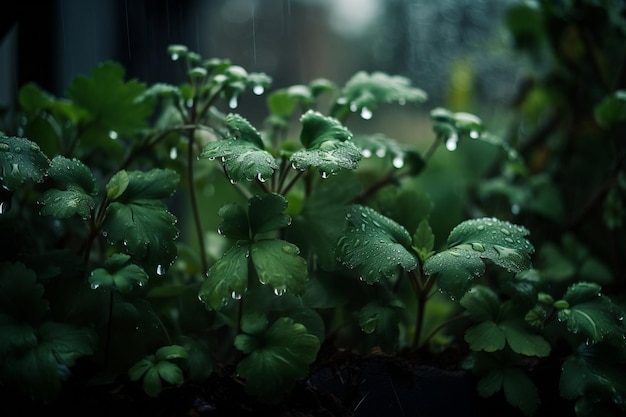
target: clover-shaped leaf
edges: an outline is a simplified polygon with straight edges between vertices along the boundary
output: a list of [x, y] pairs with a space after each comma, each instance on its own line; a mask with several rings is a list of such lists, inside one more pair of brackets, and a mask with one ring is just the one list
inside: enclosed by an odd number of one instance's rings
[[124, 81], [125, 72], [124, 67], [117, 63], [109, 62], [104, 62], [95, 67], [91, 74], [91, 78], [80, 76], [75, 77], [67, 90], [69, 99], [90, 112], [90, 117], [106, 128], [124, 134], [131, 134], [140, 129], [147, 127], [147, 119], [153, 112], [154, 102], [150, 100], [138, 100], [147, 88], [144, 84], [136, 80]]
[[[171, 196], [179, 180], [179, 175], [173, 170], [154, 169], [145, 173], [136, 171], [119, 173], [113, 177], [107, 187], [107, 192], [111, 194], [110, 190], [115, 188], [116, 199], [107, 207], [103, 233], [112, 244], [122, 243], [126, 252], [134, 258], [146, 263], [161, 276], [176, 258], [176, 248], [174, 241], [178, 236], [178, 231], [175, 226], [176, 218], [159, 199]], [[125, 187], [118, 188], [109, 185], [120, 177], [128, 177], [128, 182]]]
[[88, 327], [80, 327], [64, 323], [59, 323], [52, 321], [45, 321], [38, 329], [30, 328], [33, 336], [30, 340], [26, 339], [28, 343], [21, 346], [15, 346], [7, 352], [3, 352], [5, 345], [4, 336], [9, 334], [14, 338], [19, 335], [14, 327], [7, 329], [5, 321], [0, 314], [0, 353], [2, 353], [3, 363], [2, 373], [3, 383], [20, 389], [33, 399], [47, 401], [57, 399], [67, 375], [63, 371], [72, 367], [80, 357], [93, 355], [96, 347], [97, 337], [96, 332]]
[[224, 220], [218, 227], [218, 232], [223, 235], [230, 238], [244, 240], [249, 240], [255, 237], [259, 234], [276, 230], [283, 228], [291, 224], [291, 217], [284, 212], [288, 204], [287, 200], [280, 194], [272, 193], [268, 193], [261, 196], [257, 194], [248, 200], [248, 213], [239, 205], [235, 203], [228, 203], [220, 208], [218, 213]]
[[305, 170], [311, 167], [316, 167], [321, 173], [323, 177], [336, 173], [343, 169], [355, 169], [362, 156], [357, 146], [351, 141], [352, 133], [336, 119], [325, 116], [318, 112], [309, 110], [301, 118], [302, 128], [300, 139], [305, 148], [293, 153], [290, 158], [293, 167], [300, 170]]
[[254, 336], [246, 334], [240, 334], [235, 339], [235, 346], [247, 356], [237, 365], [237, 371], [246, 381], [246, 391], [258, 397], [262, 402], [271, 403], [276, 403], [293, 387], [298, 379], [306, 376], [309, 371], [309, 365], [315, 360], [320, 344], [318, 338], [308, 333], [304, 325], [294, 322], [292, 318], [282, 317], [277, 320], [262, 335]]
[[563, 298], [567, 306], [558, 312], [558, 319], [566, 324], [567, 328], [574, 333], [580, 333], [586, 336], [591, 342], [598, 342], [603, 340], [607, 337], [621, 339], [626, 332], [626, 327], [623, 322], [624, 311], [607, 297], [601, 294], [599, 285], [594, 283], [580, 282], [569, 287]]
[[348, 81], [342, 90], [340, 96], [337, 100], [335, 106], [348, 106], [349, 110], [353, 112], [359, 112], [364, 119], [368, 119], [372, 117], [372, 113], [379, 105], [396, 103], [401, 105], [410, 102], [424, 102], [427, 98], [427, 94], [422, 90], [411, 85], [411, 80], [403, 76], [391, 75], [381, 72], [374, 72], [370, 74], [364, 71], [359, 71]]
[[565, 398], [571, 400], [587, 395], [593, 396], [595, 401], [610, 401], [623, 408], [623, 399], [626, 394], [626, 368], [624, 364], [626, 359], [623, 348], [619, 348], [605, 344], [581, 344], [577, 350], [571, 355], [563, 363], [559, 386], [561, 395]]
[[250, 198], [248, 204], [249, 206], [248, 213], [250, 221], [250, 228], [253, 236], [262, 233], [280, 229], [285, 227], [291, 224], [291, 217], [284, 213], [288, 205], [287, 200], [282, 195], [274, 193], [269, 193], [262, 196], [254, 196]]
[[347, 228], [337, 242], [337, 256], [343, 265], [351, 269], [356, 269], [362, 279], [370, 284], [379, 281], [381, 277], [393, 277], [398, 271], [398, 266], [407, 271], [415, 269], [418, 265], [417, 257], [411, 251], [411, 237], [404, 227], [369, 207], [358, 205], [352, 205], [347, 209], [346, 218]]
[[305, 292], [308, 273], [306, 261], [300, 256], [298, 247], [286, 241], [280, 240], [262, 240], [252, 244], [250, 247], [251, 258], [260, 282], [272, 287], [276, 295], [283, 295], [287, 290], [297, 295], [301, 295]]
[[218, 233], [232, 239], [243, 240], [250, 240], [250, 229], [248, 216], [244, 208], [240, 205], [236, 203], [228, 203], [218, 209], [218, 215], [224, 220], [218, 226]]
[[398, 169], [409, 167], [411, 174], [418, 174], [426, 164], [419, 153], [411, 147], [400, 143], [396, 140], [381, 134], [373, 134], [371, 135], [363, 135], [355, 136], [353, 141], [361, 151], [363, 157], [368, 158], [375, 156], [379, 158], [389, 158], [393, 167]]
[[485, 270], [483, 260], [487, 259], [511, 272], [520, 272], [531, 267], [530, 254], [534, 253], [534, 248], [524, 237], [530, 233], [526, 228], [493, 218], [479, 218], [465, 221], [455, 227], [451, 232], [448, 238], [448, 249], [429, 257], [424, 264], [424, 272], [428, 275], [438, 274], [437, 283], [440, 289], [454, 299], [459, 299], [470, 289], [475, 278], [481, 276]]
[[132, 381], [137, 381], [143, 378], [143, 387], [146, 394], [152, 397], [157, 397], [162, 390], [163, 381], [173, 385], [181, 385], [184, 381], [183, 371], [177, 363], [172, 362], [172, 360], [185, 359], [189, 356], [184, 347], [177, 345], [172, 345], [159, 348], [155, 355], [151, 355], [135, 363], [129, 371], [129, 376]]
[[530, 326], [525, 320], [525, 312], [515, 308], [510, 300], [502, 303], [490, 288], [482, 286], [475, 286], [460, 301], [461, 305], [466, 308], [472, 320], [478, 323], [466, 329], [465, 340], [469, 343], [471, 350], [493, 352], [502, 350], [507, 343], [513, 351], [524, 355], [544, 357], [550, 353], [550, 345], [543, 337], [535, 333], [535, 329]]
[[50, 215], [60, 218], [67, 218], [74, 215], [78, 215], [85, 220], [90, 217], [92, 211], [95, 205], [93, 197], [98, 191], [96, 180], [89, 168], [80, 161], [76, 159], [68, 159], [62, 156], [55, 156], [52, 161], [48, 172], [49, 176], [54, 182], [57, 188], [46, 190], [39, 201], [42, 206], [39, 214], [46, 215]]
[[42, 182], [50, 164], [50, 160], [46, 156], [40, 149], [37, 144], [25, 138], [17, 137], [9, 137], [0, 135], [0, 187], [10, 191], [15, 190], [28, 181], [37, 183]]
[[228, 114], [224, 121], [229, 132], [229, 138], [207, 143], [198, 157], [202, 159], [206, 158], [211, 160], [220, 157], [231, 182], [237, 182], [243, 179], [248, 181], [257, 180], [263, 182], [269, 178], [278, 167], [272, 154], [265, 150], [263, 142], [259, 133], [246, 119], [236, 114]]
[[214, 310], [220, 309], [227, 304], [232, 299], [240, 299], [247, 289], [248, 285], [248, 265], [249, 249], [247, 245], [233, 246], [210, 268], [206, 279], [201, 286], [199, 293], [199, 298], [210, 308]]
[[[49, 308], [48, 302], [43, 299], [44, 290], [44, 286], [37, 282], [37, 276], [35, 272], [21, 263], [2, 262], [0, 265], [0, 314], [6, 314], [22, 321], [40, 320]], [[8, 335], [11, 333], [2, 333]]]
[[518, 408], [527, 416], [533, 415], [540, 403], [540, 399], [538, 389], [532, 380], [523, 370], [524, 365], [522, 357], [508, 350], [493, 353], [481, 352], [472, 352], [464, 363], [464, 367], [472, 369], [473, 372], [481, 377], [476, 386], [477, 390], [481, 397], [487, 398], [502, 390], [508, 403]]
[[92, 288], [102, 287], [112, 289], [116, 289], [123, 293], [129, 293], [135, 285], [143, 286], [148, 280], [148, 276], [145, 271], [141, 267], [130, 262], [130, 255], [119, 253], [115, 253], [104, 262], [104, 267], [93, 270], [89, 278], [89, 282]]

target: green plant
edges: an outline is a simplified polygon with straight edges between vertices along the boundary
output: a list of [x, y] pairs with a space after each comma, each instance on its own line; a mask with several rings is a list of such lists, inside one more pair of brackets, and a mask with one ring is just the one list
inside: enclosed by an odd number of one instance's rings
[[[533, 229], [508, 220], [511, 211], [464, 220], [451, 230], [444, 245], [432, 231], [432, 217], [447, 215], [434, 205], [418, 182], [439, 146], [495, 146], [504, 169], [479, 189], [485, 199], [507, 196], [513, 204], [555, 217], [555, 206], [527, 197], [545, 185], [531, 174], [519, 181], [509, 173], [527, 173], [525, 161], [515, 147], [488, 131], [476, 115], [439, 108], [429, 112], [435, 138], [423, 153], [415, 145], [379, 134], [357, 135], [350, 129], [350, 117], [371, 118], [379, 106], [423, 103], [427, 95], [403, 77], [359, 71], [341, 88], [326, 78], [272, 91], [266, 97], [268, 113], [261, 130], [233, 110], [248, 91], [263, 95], [272, 84], [269, 75], [249, 72], [225, 59], [205, 59], [181, 45], [170, 46], [168, 53], [186, 69], [187, 81], [179, 86], [126, 81], [124, 69], [114, 62], [101, 63], [89, 77], [75, 77], [64, 98], [55, 98], [32, 84], [21, 87], [19, 124], [0, 138], [0, 223], [4, 260], [0, 265], [0, 383], [17, 387], [38, 401], [57, 397], [72, 369], [85, 361], [95, 370], [89, 377], [107, 381], [127, 372], [132, 381], [142, 381], [146, 394], [158, 397], [164, 386], [208, 379], [217, 366], [234, 365], [247, 390], [262, 402], [277, 403], [308, 373], [323, 343], [367, 354], [374, 347], [390, 353], [419, 355], [465, 344], [464, 367], [478, 375], [477, 392], [486, 397], [502, 391], [507, 401], [527, 415], [535, 414], [541, 401], [534, 370], [555, 360], [560, 370], [560, 394], [575, 402], [578, 416], [589, 415], [590, 408], [623, 411], [625, 344], [624, 308], [602, 292], [601, 277], [609, 284], [613, 273], [572, 236], [564, 233], [559, 244], [542, 240], [540, 266], [531, 263], [535, 248], [527, 238]], [[595, 108], [601, 124], [624, 125], [623, 94], [618, 91]], [[621, 167], [612, 201], [618, 206], [624, 188]], [[617, 208], [609, 218], [614, 226], [623, 219]], [[463, 323], [458, 333], [442, 331]], [[212, 222], [219, 235], [205, 226]]]

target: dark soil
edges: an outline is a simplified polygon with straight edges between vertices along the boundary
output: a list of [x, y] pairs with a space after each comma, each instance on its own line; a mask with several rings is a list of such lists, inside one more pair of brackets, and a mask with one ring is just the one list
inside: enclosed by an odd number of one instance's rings
[[[236, 375], [233, 366], [218, 367], [209, 380], [201, 384], [188, 382], [181, 386], [165, 388], [157, 399], [146, 396], [140, 384], [121, 378], [113, 383], [105, 385], [90, 385], [76, 376], [66, 382], [60, 396], [49, 404], [34, 403], [5, 388], [0, 391], [0, 415], [26, 417], [50, 415], [104, 417], [141, 416], [162, 417], [236, 417], [261, 416], [284, 417], [360, 417], [440, 416], [447, 417], [522, 416], [517, 410], [506, 404], [501, 394], [486, 400], [476, 394], [475, 379], [470, 373], [458, 368], [461, 352], [450, 350], [434, 356], [417, 358], [413, 357], [391, 356], [378, 352], [363, 356], [341, 351], [327, 349], [320, 352], [320, 359], [311, 368], [310, 376], [297, 384], [293, 391], [278, 404], [263, 404], [245, 392], [243, 382]], [[572, 416], [570, 403], [564, 410], [563, 404], [558, 404], [561, 414], [551, 407], [550, 417]]]

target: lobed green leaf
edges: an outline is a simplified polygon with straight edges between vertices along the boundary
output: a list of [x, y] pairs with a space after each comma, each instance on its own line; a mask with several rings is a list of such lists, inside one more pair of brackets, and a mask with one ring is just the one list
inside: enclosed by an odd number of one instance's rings
[[17, 137], [8, 137], [0, 134], [0, 187], [13, 192], [26, 182], [33, 182], [38, 183], [43, 181], [44, 177], [48, 170], [50, 162], [46, 155], [42, 152], [37, 144], [25, 138]]
[[407, 271], [415, 269], [418, 265], [417, 257], [411, 252], [411, 238], [406, 229], [394, 221], [382, 215], [369, 207], [358, 205], [353, 205], [347, 208], [346, 217], [346, 227], [344, 232], [337, 242], [337, 255], [342, 264], [350, 269], [356, 269], [362, 279], [370, 284], [379, 281], [381, 277], [393, 277], [398, 271], [398, 266]]
[[246, 379], [246, 391], [258, 397], [262, 402], [271, 403], [277, 403], [295, 384], [296, 380], [307, 375], [311, 363], [315, 360], [320, 344], [318, 338], [308, 333], [306, 328], [302, 324], [294, 322], [291, 318], [284, 317], [278, 319], [265, 333], [257, 337], [245, 334], [238, 335], [235, 339], [235, 346], [247, 356], [237, 364], [237, 373]]

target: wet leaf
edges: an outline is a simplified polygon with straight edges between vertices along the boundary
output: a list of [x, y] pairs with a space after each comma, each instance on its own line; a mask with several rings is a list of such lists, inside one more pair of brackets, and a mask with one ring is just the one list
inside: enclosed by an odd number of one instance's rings
[[624, 407], [623, 401], [626, 396], [626, 359], [623, 348], [618, 348], [604, 344], [595, 344], [589, 345], [581, 344], [577, 350], [564, 361], [559, 386], [561, 395], [566, 399], [573, 400], [586, 395], [595, 402], [604, 401], [612, 402], [620, 407]]
[[427, 275], [438, 274], [437, 283], [440, 289], [454, 299], [460, 299], [471, 287], [473, 282], [477, 277], [482, 276], [485, 270], [484, 260], [488, 260], [510, 272], [520, 272], [531, 267], [530, 255], [534, 252], [534, 248], [524, 237], [530, 233], [526, 228], [493, 218], [483, 218], [464, 221], [452, 230], [448, 238], [448, 249], [431, 256], [424, 264], [424, 271]]
[[256, 179], [262, 182], [270, 178], [278, 167], [274, 158], [265, 148], [259, 132], [244, 118], [236, 114], [229, 114], [224, 121], [229, 132], [228, 138], [208, 143], [203, 149], [199, 156], [200, 159], [211, 159], [220, 158], [231, 182], [237, 182], [243, 180], [251, 181]]
[[407, 271], [415, 269], [418, 265], [417, 257], [411, 251], [411, 238], [406, 229], [394, 221], [382, 215], [371, 208], [359, 205], [352, 205], [346, 211], [346, 229], [337, 244], [337, 257], [348, 269], [355, 269], [362, 279], [371, 284], [378, 281], [384, 277], [393, 277], [398, 271], [398, 266]]
[[283, 295], [285, 291], [289, 291], [298, 296], [302, 295], [306, 289], [306, 282], [308, 277], [308, 273], [306, 261], [300, 256], [298, 247], [288, 242], [281, 240], [262, 240], [252, 244], [250, 247], [251, 258], [260, 282], [272, 287], [276, 295]]
[[104, 262], [104, 267], [93, 270], [89, 278], [89, 282], [92, 288], [100, 287], [118, 290], [122, 293], [129, 293], [136, 285], [141, 286], [145, 285], [148, 281], [148, 276], [144, 270], [139, 266], [129, 262], [131, 257], [127, 254], [115, 253]]
[[580, 333], [588, 338], [593, 343], [601, 341], [606, 338], [615, 339], [619, 342], [624, 343], [623, 336], [626, 332], [626, 327], [623, 321], [624, 311], [607, 297], [601, 294], [601, 288], [598, 284], [592, 283], [580, 282], [569, 287], [563, 298], [570, 307], [558, 311], [558, 319], [566, 324], [568, 329], [574, 333]]
[[124, 81], [125, 71], [124, 67], [117, 63], [109, 62], [99, 63], [92, 71], [91, 77], [78, 76], [73, 79], [67, 90], [68, 97], [76, 104], [90, 112], [91, 118], [106, 129], [129, 135], [148, 126], [147, 119], [152, 113], [154, 106], [154, 102], [150, 100], [140, 100], [141, 95], [146, 91], [146, 85], [136, 80]]
[[80, 161], [76, 159], [68, 159], [62, 156], [55, 156], [52, 161], [48, 172], [49, 176], [53, 181], [56, 188], [47, 190], [43, 194], [39, 201], [43, 206], [40, 211], [40, 214], [54, 216], [58, 218], [66, 218], [77, 215], [84, 219], [89, 218], [95, 205], [93, 198], [98, 192], [98, 187], [94, 176], [89, 168]]
[[408, 167], [413, 175], [419, 173], [426, 164], [420, 154], [412, 147], [402, 144], [394, 139], [382, 134], [373, 134], [371, 135], [359, 135], [354, 137], [353, 141], [361, 151], [363, 157], [368, 158], [372, 157], [385, 158], [389, 159], [393, 168], [398, 169]]
[[396, 75], [390, 75], [378, 71], [370, 73], [363, 71], [359, 71], [350, 78], [341, 91], [340, 96], [334, 106], [342, 105], [347, 107], [353, 112], [360, 112], [365, 119], [370, 118], [373, 111], [383, 104], [402, 104], [416, 102], [418, 103], [426, 101], [427, 95], [424, 91], [411, 85], [411, 80], [405, 77]]
[[461, 305], [466, 308], [470, 317], [476, 324], [466, 329], [465, 340], [469, 343], [471, 350], [493, 352], [501, 350], [507, 345], [515, 352], [525, 355], [544, 357], [548, 355], [551, 349], [550, 345], [525, 319], [525, 311], [514, 307], [511, 301], [501, 302], [490, 288], [482, 286], [475, 286], [460, 301]]
[[305, 170], [311, 167], [317, 168], [324, 177], [338, 172], [343, 169], [355, 169], [362, 156], [360, 151], [351, 140], [352, 133], [337, 120], [323, 115], [321, 113], [310, 110], [301, 117], [302, 128], [300, 139], [305, 148], [292, 154], [290, 160], [294, 168], [301, 170]]
[[237, 366], [237, 373], [246, 379], [246, 391], [258, 397], [262, 402], [271, 403], [276, 403], [293, 387], [298, 379], [306, 376], [309, 371], [309, 365], [315, 360], [320, 344], [319, 340], [314, 336], [308, 333], [304, 325], [295, 322], [290, 318], [284, 317], [279, 319], [261, 335], [255, 336], [240, 333], [235, 339], [235, 347], [247, 355]]
[[[114, 193], [120, 195], [107, 207], [103, 230], [109, 242], [113, 244], [122, 243], [125, 251], [138, 261], [146, 264], [153, 271], [161, 276], [176, 258], [176, 248], [174, 241], [178, 236], [179, 232], [175, 225], [176, 218], [159, 199], [169, 197], [174, 191], [180, 177], [175, 171], [169, 170], [154, 169], [145, 173], [137, 171], [128, 172], [128, 184], [124, 191]], [[115, 187], [107, 187], [108, 191]]]
[[253, 236], [262, 233], [281, 229], [291, 224], [291, 217], [283, 212], [287, 209], [288, 204], [287, 200], [282, 195], [274, 193], [269, 193], [261, 196], [257, 195], [249, 199], [248, 204], [248, 213], [250, 221], [250, 228]]
[[223, 307], [234, 299], [238, 299], [247, 291], [248, 285], [248, 263], [249, 249], [247, 245], [233, 246], [220, 258], [216, 262], [209, 270], [206, 280], [203, 282], [199, 292], [199, 297], [210, 309], [217, 310]]
[[32, 182], [37, 183], [42, 182], [50, 164], [50, 160], [42, 152], [37, 144], [25, 138], [15, 137], [8, 137], [0, 134], [0, 186], [7, 190], [12, 191], [16, 190], [23, 184], [27, 182]]

